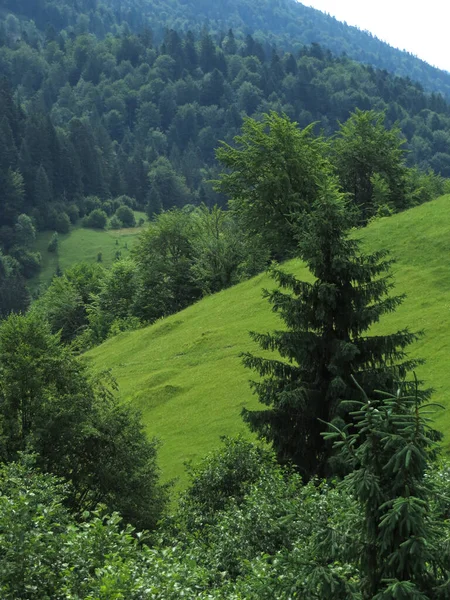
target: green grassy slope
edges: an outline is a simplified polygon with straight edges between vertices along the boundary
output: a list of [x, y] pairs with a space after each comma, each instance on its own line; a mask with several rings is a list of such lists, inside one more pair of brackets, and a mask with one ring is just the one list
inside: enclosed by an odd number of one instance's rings
[[[127, 256], [142, 229], [139, 227], [114, 230], [104, 230], [88, 229], [77, 225], [67, 234], [59, 234], [59, 247], [57, 253], [49, 253], [47, 247], [54, 232], [50, 231], [40, 232], [37, 236], [34, 250], [41, 253], [42, 267], [38, 275], [31, 280], [30, 285], [34, 289], [40, 286], [47, 287], [55, 273], [59, 264], [60, 269], [64, 271], [75, 263], [82, 262], [92, 263], [97, 261], [98, 254], [102, 253], [102, 264], [107, 267], [112, 264], [118, 250], [123, 258]], [[134, 211], [137, 222], [141, 217], [146, 218], [145, 213]]]
[[[247, 384], [251, 374], [243, 368], [238, 355], [243, 351], [256, 349], [248, 336], [248, 330], [265, 331], [272, 330], [280, 323], [266, 301], [261, 298], [261, 288], [274, 285], [265, 274], [208, 298], [183, 311], [140, 331], [123, 333], [88, 353], [86, 357], [96, 370], [110, 368], [119, 383], [121, 397], [141, 409], [148, 433], [161, 439], [160, 461], [165, 478], [179, 477], [181, 486], [184, 480], [184, 460], [199, 458], [217, 444], [221, 435], [247, 431], [240, 418], [241, 407], [258, 405]], [[427, 362], [417, 373], [436, 389], [434, 399], [450, 406], [447, 391], [450, 387], [450, 369], [448, 363], [450, 341], [450, 195], [398, 215], [379, 220], [360, 232], [366, 250], [389, 248], [397, 261], [394, 267], [395, 293], [407, 293], [407, 299], [397, 312], [386, 317], [375, 329], [379, 332], [389, 332], [406, 327], [415, 330], [425, 329], [426, 335], [413, 349], [413, 354], [426, 358]], [[450, 413], [442, 412], [437, 415], [437, 427], [450, 434]], [[285, 266], [303, 278], [309, 276], [304, 266], [297, 260]]]

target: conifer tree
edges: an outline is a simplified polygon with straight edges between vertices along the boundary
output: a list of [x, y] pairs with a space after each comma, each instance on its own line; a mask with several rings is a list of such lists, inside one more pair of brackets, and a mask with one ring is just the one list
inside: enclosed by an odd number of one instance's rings
[[18, 154], [10, 125], [6, 117], [3, 117], [0, 121], [0, 138], [2, 142], [0, 146], [0, 177], [9, 168], [15, 169], [17, 166]]
[[339, 485], [342, 490], [358, 500], [364, 513], [364, 527], [351, 543], [358, 548], [362, 596], [364, 600], [393, 600], [397, 599], [422, 600], [448, 597], [449, 575], [449, 555], [444, 533], [430, 501], [437, 492], [427, 473], [436, 455], [436, 440], [440, 435], [430, 427], [429, 420], [424, 414], [423, 396], [417, 385], [409, 396], [400, 387], [395, 394], [379, 394], [369, 399], [361, 388], [362, 399], [352, 417], [352, 424], [340, 431], [333, 427], [323, 436], [329, 440], [334, 440], [334, 446], [352, 470]]
[[281, 461], [292, 460], [306, 478], [327, 473], [329, 469], [330, 448], [322, 439], [323, 423], [346, 418], [346, 411], [340, 406], [341, 400], [355, 398], [355, 388], [350, 377], [354, 375], [369, 395], [376, 389], [391, 390], [398, 379], [402, 379], [418, 362], [407, 358], [405, 350], [419, 335], [405, 329], [389, 335], [367, 335], [369, 328], [385, 314], [395, 310], [403, 300], [402, 296], [388, 296], [392, 286], [390, 268], [392, 261], [387, 258], [387, 252], [381, 251], [368, 255], [361, 253], [358, 241], [348, 236], [352, 216], [346, 197], [339, 192], [334, 181], [327, 179], [322, 185], [310, 215], [304, 217], [305, 224], [300, 237], [299, 251], [315, 279], [313, 283], [300, 280], [280, 269], [273, 268], [272, 275], [281, 288], [264, 294], [284, 322], [286, 328], [272, 333], [251, 333], [252, 337], [264, 351], [276, 351], [281, 358], [262, 358], [248, 353], [243, 355], [244, 365], [255, 370], [263, 379], [251, 384], [260, 401], [269, 409], [252, 411], [244, 410], [244, 419], [259, 436], [271, 442]]

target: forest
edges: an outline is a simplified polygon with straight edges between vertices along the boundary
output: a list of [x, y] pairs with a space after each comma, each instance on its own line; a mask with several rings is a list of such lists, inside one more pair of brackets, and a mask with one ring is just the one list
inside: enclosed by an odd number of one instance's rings
[[[239, 131], [245, 116], [257, 116], [273, 110], [287, 115], [303, 128], [315, 122], [315, 131], [331, 137], [354, 109], [382, 111], [386, 128], [399, 127], [403, 136], [406, 165], [418, 168], [410, 174], [411, 205], [442, 193], [443, 185], [435, 175], [447, 177], [450, 172], [448, 134], [449, 106], [440, 94], [425, 92], [419, 84], [355, 62], [345, 57], [336, 57], [316, 43], [292, 53], [261, 42], [240, 30], [213, 34], [204, 29], [197, 34], [166, 29], [159, 44], [149, 28], [133, 34], [126, 25], [113, 28], [101, 6], [91, 14], [105, 24], [103, 35], [91, 34], [83, 17], [64, 29], [58, 15], [63, 5], [52, 6], [45, 2], [46, 29], [27, 3], [1, 20], [0, 72], [3, 78], [0, 88], [2, 151], [0, 166], [2, 189], [0, 223], [2, 252], [9, 257], [2, 266], [10, 281], [2, 296], [7, 306], [24, 307], [30, 302], [24, 281], [39, 273], [41, 258], [33, 245], [33, 231], [49, 230], [63, 235], [78, 223], [103, 229], [111, 218], [112, 226], [119, 227], [135, 223], [130, 210], [145, 211], [150, 217], [162, 210], [188, 205], [225, 206], [225, 196], [213, 188], [220, 170], [214, 152], [220, 141], [230, 142]], [[36, 23], [22, 16], [34, 16]]]
[[[5, 1], [0, 13], [0, 595], [4, 600], [210, 598], [248, 599], [437, 600], [450, 598], [450, 466], [432, 416], [442, 408], [433, 401], [433, 383], [418, 377], [423, 360], [413, 349], [427, 334], [418, 326], [372, 330], [405, 304], [404, 295], [395, 291], [394, 258], [387, 247], [372, 252], [359, 238], [366, 225], [397, 216], [450, 192], [450, 79], [413, 57], [393, 50], [370, 36], [287, 0], [262, 4], [229, 2], [215, 6], [201, 2], [63, 0]], [[168, 317], [267, 270], [273, 285], [263, 292], [267, 311], [277, 316], [277, 329], [250, 332], [254, 350], [233, 348], [248, 374], [256, 405], [240, 407], [246, 435], [226, 437], [203, 458], [186, 466], [188, 480], [182, 491], [164, 477], [157, 457], [163, 440], [150, 436], [134, 403], [124, 401], [110, 368], [95, 370], [87, 351], [131, 332], [147, 332], [152, 324], [175, 327]], [[46, 289], [31, 285], [43, 262], [35, 242], [40, 232], [52, 232], [47, 252], [61, 253], [60, 239], [79, 229], [131, 231], [139, 225], [141, 231], [127, 258], [117, 253], [112, 265], [76, 262], [63, 271], [58, 268]], [[301, 261], [309, 273], [304, 279], [289, 270], [289, 259]]]

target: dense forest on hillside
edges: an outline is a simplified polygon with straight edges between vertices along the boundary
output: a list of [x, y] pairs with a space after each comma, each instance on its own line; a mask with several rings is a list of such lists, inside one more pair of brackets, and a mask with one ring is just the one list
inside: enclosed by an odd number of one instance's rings
[[[377, 206], [361, 210], [362, 223], [381, 210], [401, 210], [444, 192], [442, 177], [450, 176], [449, 133], [450, 107], [440, 94], [424, 92], [420, 85], [338, 56], [316, 43], [291, 52], [248, 33], [240, 22], [235, 30], [198, 29], [184, 33], [162, 27], [163, 17], [149, 29], [142, 20], [146, 7], [133, 3], [120, 4], [43, 2], [11, 4], [0, 23], [0, 134], [3, 142], [0, 154], [0, 233], [2, 282], [0, 286], [1, 314], [24, 309], [31, 301], [24, 281], [39, 272], [41, 259], [34, 246], [36, 231], [55, 231], [47, 251], [57, 253], [59, 234], [67, 234], [73, 226], [129, 228], [137, 224], [133, 210], [145, 211], [150, 218], [169, 209], [187, 206], [225, 206], [227, 191], [214, 184], [221, 172], [215, 154], [220, 141], [232, 143], [247, 115], [260, 119], [272, 110], [296, 120], [300, 128], [313, 127], [314, 133], [332, 137], [355, 109], [377, 111], [378, 127], [392, 129], [394, 146], [402, 140], [402, 164], [413, 168], [404, 173], [401, 195], [390, 199], [385, 184], [392, 177], [378, 161], [378, 182], [367, 181], [366, 198], [354, 199], [361, 208], [370, 200], [373, 184], [378, 190]], [[234, 282], [264, 265], [264, 260], [242, 258], [250, 247], [245, 241], [235, 253], [227, 272], [214, 283], [209, 275], [201, 282], [197, 265], [196, 283], [189, 301]], [[145, 308], [132, 315], [148, 321], [164, 314], [166, 310]], [[215, 218], [194, 210], [188, 230]], [[338, 143], [329, 147], [336, 170], [343, 175]], [[218, 211], [216, 215], [233, 242], [233, 224]], [[202, 236], [196, 233], [193, 253], [199, 257]], [[354, 192], [347, 173], [342, 189]], [[174, 298], [169, 313], [183, 306]], [[272, 247], [268, 255], [283, 257]], [[187, 28], [175, 19], [173, 24], [182, 30]]]
[[[155, 44], [149, 29], [137, 35], [125, 30], [103, 37], [90, 34], [82, 19], [75, 27], [59, 31], [51, 23], [44, 34], [30, 21], [22, 22], [10, 13], [2, 23], [3, 44], [0, 48], [0, 72], [3, 77], [0, 88], [2, 151], [0, 169], [3, 190], [1, 216], [3, 252], [11, 254], [12, 248], [26, 278], [34, 274], [40, 263], [30, 250], [30, 235], [19, 242], [17, 227], [24, 233], [30, 224], [17, 224], [20, 214], [30, 215], [36, 228], [66, 232], [79, 218], [99, 210], [111, 217], [121, 205], [148, 211], [149, 216], [172, 207], [190, 204], [223, 205], [226, 199], [211, 186], [219, 172], [214, 152], [219, 140], [232, 141], [247, 114], [256, 116], [272, 110], [284, 113], [304, 127], [313, 122], [329, 137], [355, 108], [385, 111], [385, 126], [398, 122], [406, 142], [408, 164], [446, 176], [450, 175], [449, 135], [450, 107], [439, 94], [426, 94], [418, 84], [351, 61], [347, 58], [337, 58], [317, 44], [302, 48], [296, 55], [265, 47], [252, 36], [238, 37], [231, 30], [224, 36], [214, 36], [204, 30], [197, 35], [166, 30], [161, 44]], [[104, 226], [106, 217], [96, 212], [86, 225]], [[107, 15], [98, 4], [95, 18], [108, 23]]]
[[250, 32], [268, 49], [274, 45], [289, 51], [298, 51], [304, 45], [315, 43], [322, 45], [337, 55], [345, 54], [353, 59], [419, 82], [428, 90], [450, 96], [450, 74], [433, 67], [409, 53], [392, 48], [369, 33], [340, 22], [334, 18], [293, 0], [262, 1], [250, 0], [225, 0], [219, 3], [212, 3], [201, 0], [187, 0], [177, 3], [166, 0], [131, 0], [123, 1], [79, 0], [75, 2], [67, 0], [5, 0], [6, 8], [26, 18], [34, 20], [39, 28], [44, 29], [50, 23], [59, 31], [69, 26], [101, 37], [125, 24], [135, 33], [149, 26], [160, 41], [165, 28], [172, 28], [180, 32], [193, 31], [198, 34], [205, 25], [210, 33], [221, 35], [232, 27], [241, 38]]

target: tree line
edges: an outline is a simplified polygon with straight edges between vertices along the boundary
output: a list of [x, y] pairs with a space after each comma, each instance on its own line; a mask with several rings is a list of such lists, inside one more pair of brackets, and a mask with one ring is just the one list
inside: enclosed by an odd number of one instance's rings
[[359, 65], [345, 57], [337, 58], [320, 46], [303, 47], [293, 54], [277, 48], [266, 49], [254, 36], [239, 37], [231, 30], [225, 35], [215, 37], [205, 30], [197, 35], [167, 30], [161, 43], [155, 43], [149, 30], [138, 35], [120, 31], [102, 38], [81, 30], [51, 30], [25, 35], [29, 24], [9, 18], [2, 22], [6, 32], [0, 51], [0, 73], [5, 77], [0, 86], [0, 134], [3, 142], [0, 160], [1, 197], [0, 218], [2, 252], [16, 257], [24, 275], [39, 269], [39, 258], [29, 250], [19, 252], [14, 230], [20, 214], [28, 215], [36, 228], [65, 232], [82, 217], [93, 224], [100, 223], [98, 213], [89, 221], [90, 212], [99, 209], [111, 217], [120, 205], [106, 204], [126, 196], [129, 207], [147, 211], [149, 215], [188, 204], [225, 205], [224, 195], [217, 192], [209, 182], [218, 178], [219, 168], [214, 152], [219, 140], [230, 142], [238, 133], [246, 115], [257, 118], [269, 111], [283, 112], [304, 127], [316, 121], [315, 132], [321, 130], [328, 136], [334, 134], [355, 108], [385, 112], [384, 123], [390, 129], [397, 123], [405, 139], [407, 166], [418, 166], [415, 202], [430, 197], [429, 187], [442, 189], [439, 179], [433, 180], [433, 171], [445, 177], [450, 173], [448, 148], [449, 106], [440, 95], [426, 93], [411, 80], [392, 77], [385, 72]]
[[[367, 32], [338, 21], [333, 17], [291, 0], [281, 0], [275, 5], [268, 0], [257, 1], [253, 0], [225, 0], [219, 5], [213, 5], [203, 0], [188, 0], [177, 3], [160, 0], [157, 4], [151, 0], [110, 0], [106, 2], [99, 0], [79, 1], [74, 3], [69, 0], [4, 0], [4, 7], [26, 23], [27, 39], [34, 42], [39, 36], [39, 31], [52, 30], [58, 33], [64, 29], [77, 33], [91, 33], [101, 38], [120, 29], [137, 33], [145, 29], [151, 29], [159, 43], [166, 29], [173, 29], [185, 33], [191, 29], [197, 36], [206, 22], [209, 32], [220, 37], [231, 27], [239, 38], [244, 39], [249, 32], [256, 37], [268, 57], [274, 44], [286, 51], [297, 52], [303, 45], [320, 44], [338, 56], [347, 55], [352, 59], [418, 82], [427, 90], [437, 92], [448, 98], [450, 94], [450, 79], [448, 73], [433, 67], [410, 53], [396, 49]], [[10, 19], [9, 28], [0, 29], [0, 40], [20, 35], [20, 24]]]

